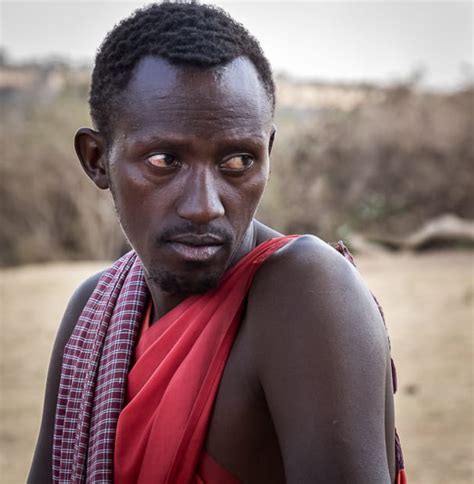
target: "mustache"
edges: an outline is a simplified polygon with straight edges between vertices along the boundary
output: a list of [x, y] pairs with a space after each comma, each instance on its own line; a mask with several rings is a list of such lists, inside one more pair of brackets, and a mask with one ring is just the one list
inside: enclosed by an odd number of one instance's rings
[[210, 224], [204, 226], [200, 225], [198, 226], [190, 222], [184, 222], [178, 225], [164, 229], [158, 237], [158, 242], [160, 245], [168, 242], [175, 237], [187, 235], [195, 235], [197, 236], [208, 235], [222, 240], [223, 244], [228, 244], [232, 242], [232, 233], [226, 228]]

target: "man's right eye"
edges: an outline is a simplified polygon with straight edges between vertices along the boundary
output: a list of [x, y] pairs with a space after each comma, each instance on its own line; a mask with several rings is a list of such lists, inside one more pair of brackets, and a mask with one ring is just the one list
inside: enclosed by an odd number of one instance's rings
[[146, 158], [147, 162], [153, 166], [159, 168], [173, 168], [179, 166], [178, 162], [173, 156], [165, 153], [156, 153], [151, 155]]

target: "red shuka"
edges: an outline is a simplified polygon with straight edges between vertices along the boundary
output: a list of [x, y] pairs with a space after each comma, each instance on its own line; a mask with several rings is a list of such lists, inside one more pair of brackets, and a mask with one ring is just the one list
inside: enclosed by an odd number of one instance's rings
[[[129, 373], [125, 407], [120, 414], [116, 431], [114, 459], [114, 484], [169, 484], [183, 483], [202, 484], [238, 484], [238, 480], [216, 462], [204, 451], [203, 446], [212, 409], [221, 377], [240, 322], [242, 306], [255, 273], [261, 264], [272, 254], [297, 236], [287, 236], [269, 240], [258, 246], [243, 258], [227, 272], [218, 287], [204, 294], [189, 297], [153, 324], [149, 325], [151, 303], [144, 318], [134, 356], [134, 364]], [[407, 484], [399, 447], [397, 440], [398, 455], [396, 484]], [[347, 250], [342, 245], [336, 248], [352, 262]]]
[[272, 254], [297, 236], [289, 236], [269, 240], [256, 247], [227, 272], [218, 287], [204, 294], [189, 297], [161, 318], [142, 334], [136, 349], [136, 362], [129, 372], [126, 404], [119, 417], [116, 434], [114, 458], [114, 483], [119, 484], [129, 484], [136, 481], [142, 484], [152, 484], [203, 482], [196, 471], [211, 467], [212, 462], [205, 456], [201, 462], [204, 441], [213, 404], [224, 367], [234, 341], [241, 317], [242, 306], [255, 273], [261, 264]]

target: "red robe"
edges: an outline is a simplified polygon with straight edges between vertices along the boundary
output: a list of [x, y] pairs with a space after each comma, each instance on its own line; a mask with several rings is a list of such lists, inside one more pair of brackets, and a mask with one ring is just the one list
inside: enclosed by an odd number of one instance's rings
[[202, 295], [191, 296], [167, 313], [142, 334], [136, 348], [136, 360], [128, 375], [127, 402], [119, 417], [116, 433], [114, 459], [114, 483], [119, 484], [151, 484], [205, 482], [199, 474], [204, 469], [213, 469], [219, 473], [218, 465], [202, 453], [210, 415], [221, 377], [241, 319], [242, 307], [254, 275], [261, 264], [272, 254], [296, 236], [289, 236], [269, 240], [256, 247], [227, 272], [218, 287]]
[[[217, 288], [204, 294], [189, 297], [150, 326], [150, 303], [143, 322], [134, 355], [134, 363], [129, 373], [125, 407], [120, 414], [116, 431], [114, 459], [114, 483], [119, 484], [186, 484], [238, 484], [238, 480], [205, 453], [203, 447], [211, 412], [225, 364], [231, 349], [241, 318], [242, 306], [255, 273], [261, 264], [272, 254], [296, 236], [289, 236], [269, 240], [258, 246], [228, 271]], [[405, 472], [398, 465], [396, 484], [407, 484]]]

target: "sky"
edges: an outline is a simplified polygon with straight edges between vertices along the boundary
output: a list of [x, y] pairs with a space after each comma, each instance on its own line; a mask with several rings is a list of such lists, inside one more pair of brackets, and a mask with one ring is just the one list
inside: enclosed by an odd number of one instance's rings
[[[296, 78], [344, 82], [364, 81], [386, 83], [408, 79], [416, 72], [423, 72], [422, 84], [430, 88], [448, 90], [456, 88], [473, 76], [473, 3], [469, 1], [420, 1], [402, 0], [395, 2], [382, 0], [360, 1], [327, 1], [296, 2], [252, 1], [224, 1], [210, 2], [222, 7], [243, 24], [257, 37], [276, 72], [284, 72]], [[0, 40], [10, 59], [15, 61], [56, 56], [78, 62], [92, 63], [97, 48], [108, 31], [119, 21], [137, 8], [151, 2], [103, 1], [36, 1], [2, 0], [0, 4]]]

